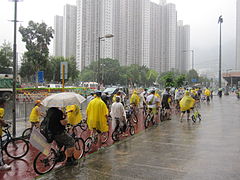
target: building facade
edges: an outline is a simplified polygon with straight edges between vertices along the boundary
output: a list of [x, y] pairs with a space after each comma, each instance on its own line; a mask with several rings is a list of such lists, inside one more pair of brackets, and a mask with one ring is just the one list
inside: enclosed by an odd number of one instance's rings
[[62, 52], [63, 48], [63, 16], [59, 16], [57, 14], [54, 18], [54, 47], [53, 52], [54, 56], [63, 56], [63, 50]]
[[76, 56], [76, 33], [77, 15], [77, 8], [76, 6], [67, 4], [67, 5], [64, 6], [63, 25], [63, 55], [65, 58], [74, 57]]
[[236, 13], [236, 70], [240, 70], [240, 0], [237, 0], [236, 9], [237, 7], [236, 11], [237, 15]]

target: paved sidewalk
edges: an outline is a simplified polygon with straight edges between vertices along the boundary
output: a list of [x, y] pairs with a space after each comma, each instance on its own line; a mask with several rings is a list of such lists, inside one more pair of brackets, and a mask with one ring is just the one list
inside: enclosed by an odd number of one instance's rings
[[200, 111], [203, 117], [202, 122], [194, 124], [186, 121], [180, 123], [176, 115], [173, 120], [161, 123], [160, 126], [154, 127], [119, 143], [113, 145], [106, 149], [88, 156], [75, 167], [67, 167], [58, 169], [47, 175], [41, 177], [38, 179], [89, 179], [91, 180], [112, 179], [116, 180], [121, 179], [144, 179], [149, 180], [154, 179], [170, 180], [174, 179], [195, 180], [239, 180], [240, 178], [240, 118], [240, 103], [235, 96], [225, 96], [221, 99], [215, 97], [214, 102], [209, 105], [205, 104], [202, 105]]

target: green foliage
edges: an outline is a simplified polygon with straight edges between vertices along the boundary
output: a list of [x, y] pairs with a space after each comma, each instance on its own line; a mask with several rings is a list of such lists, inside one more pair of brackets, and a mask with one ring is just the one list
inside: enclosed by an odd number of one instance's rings
[[24, 53], [27, 62], [32, 65], [35, 71], [36, 72], [40, 70], [43, 67], [47, 65], [48, 58], [49, 52], [48, 46], [51, 42], [51, 38], [53, 38], [53, 30], [52, 28], [47, 26], [43, 21], [40, 25], [40, 23], [36, 23], [32, 21], [29, 21], [28, 26], [26, 28], [22, 26], [20, 26], [19, 31], [21, 33], [22, 37], [22, 41], [26, 43], [26, 46], [27, 52]]
[[7, 68], [12, 67], [13, 53], [12, 48], [10, 43], [4, 42], [0, 47], [0, 72], [5, 73], [5, 72]]
[[[119, 62], [118, 60], [108, 59], [101, 59], [101, 73], [100, 73], [105, 85], [116, 85], [121, 84], [119, 85], [144, 86], [152, 86], [152, 85], [158, 75], [157, 71], [151, 70], [145, 66], [141, 66], [134, 64], [133, 64], [129, 66], [120, 66]], [[81, 81], [97, 81], [97, 68], [98, 62], [93, 62], [81, 72], [80, 77]]]

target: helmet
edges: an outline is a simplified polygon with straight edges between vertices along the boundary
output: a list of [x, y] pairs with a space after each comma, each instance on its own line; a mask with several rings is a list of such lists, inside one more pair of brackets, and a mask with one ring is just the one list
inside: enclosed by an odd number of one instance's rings
[[36, 99], [35, 104], [41, 104], [41, 100], [37, 100]]

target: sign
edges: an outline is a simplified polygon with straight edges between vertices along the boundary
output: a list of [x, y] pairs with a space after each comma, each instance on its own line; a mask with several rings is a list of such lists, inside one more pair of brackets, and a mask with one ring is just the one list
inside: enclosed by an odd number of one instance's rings
[[62, 79], [63, 73], [62, 75], [63, 71], [63, 65], [64, 67], [64, 79], [68, 79], [68, 62], [61, 62], [60, 67], [60, 79]]
[[38, 83], [44, 83], [44, 71], [38, 71]]
[[198, 82], [196, 81], [198, 80], [193, 78], [191, 81], [194, 83]]

